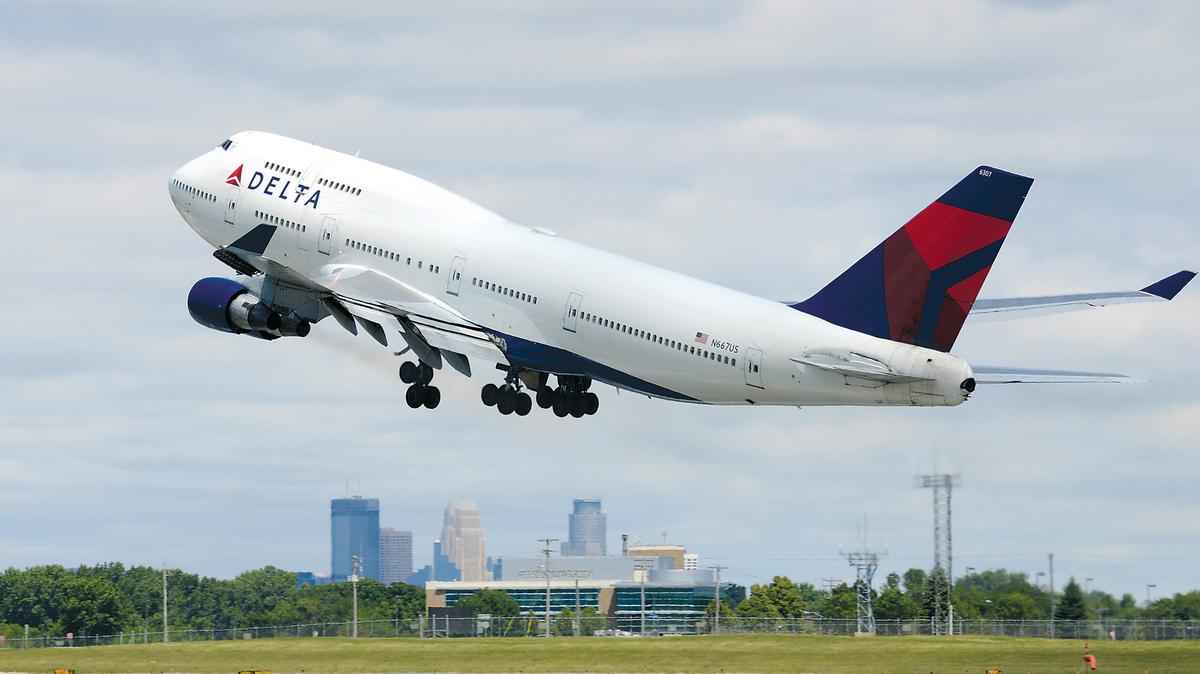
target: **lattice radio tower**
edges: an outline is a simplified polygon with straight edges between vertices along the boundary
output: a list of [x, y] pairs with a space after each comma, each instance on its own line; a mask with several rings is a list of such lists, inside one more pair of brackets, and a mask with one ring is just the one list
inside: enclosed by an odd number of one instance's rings
[[856, 570], [855, 588], [856, 592], [856, 615], [857, 623], [856, 632], [863, 634], [875, 635], [876, 629], [871, 597], [873, 580], [881, 554], [871, 551], [867, 543], [866, 523], [865, 518], [860, 551], [841, 553]]
[[953, 488], [962, 484], [959, 474], [937, 473], [916, 476], [915, 485], [919, 488], [928, 488], [933, 490], [934, 565], [931, 577], [931, 591], [933, 595], [933, 614], [931, 618], [931, 627], [934, 634], [947, 634], [952, 632], [952, 616], [951, 595], [953, 583], [952, 529], [951, 525]]

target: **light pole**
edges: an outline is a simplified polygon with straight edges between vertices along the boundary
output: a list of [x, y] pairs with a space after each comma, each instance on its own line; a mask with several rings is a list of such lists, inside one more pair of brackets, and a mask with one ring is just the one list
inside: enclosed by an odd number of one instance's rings
[[1146, 584], [1146, 607], [1149, 608], [1151, 601], [1151, 597], [1150, 590], [1157, 587], [1156, 584]]
[[1042, 587], [1042, 577], [1046, 576], [1045, 572], [1040, 571], [1035, 574], [1035, 584], [1040, 590]]
[[723, 569], [727, 569], [729, 566], [719, 565], [707, 567], [714, 571], [715, 581], [715, 614], [714, 632], [719, 632], [720, 624], [721, 594], [720, 574]]
[[359, 578], [359, 572], [360, 560], [359, 556], [355, 555], [352, 558], [352, 573], [350, 578], [352, 585], [352, 638], [358, 638], [358, 607], [357, 586]]
[[1089, 595], [1090, 589], [1090, 582], [1095, 579], [1091, 577], [1086, 577], [1085, 580], [1084, 592], [1085, 598]]
[[551, 579], [550, 556], [552, 551], [551, 544], [560, 540], [556, 538], [543, 538], [538, 540], [544, 544], [543, 551], [545, 558], [546, 590], [545, 595], [545, 636], [550, 638], [551, 634], [550, 626], [551, 616]]
[[640, 635], [644, 636], [646, 632], [646, 586], [648, 571], [653, 568], [654, 558], [638, 558], [635, 564], [635, 570], [640, 571]]

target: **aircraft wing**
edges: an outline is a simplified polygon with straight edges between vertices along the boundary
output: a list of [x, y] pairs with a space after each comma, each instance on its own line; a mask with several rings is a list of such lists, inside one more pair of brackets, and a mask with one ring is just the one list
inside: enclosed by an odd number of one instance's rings
[[1153, 301], [1170, 301], [1196, 276], [1196, 272], [1184, 270], [1176, 273], [1138, 290], [1087, 293], [1014, 298], [979, 299], [973, 304], [967, 319], [976, 321], [1002, 320], [1081, 310], [1123, 303]]
[[1125, 375], [1110, 373], [1052, 370], [979, 365], [972, 368], [974, 378], [978, 384], [1041, 383], [1138, 383], [1142, 381]]
[[[440, 359], [422, 353], [422, 343], [440, 350], [495, 362], [506, 362], [506, 357], [485, 330], [442, 301], [390, 276], [364, 266], [333, 264], [322, 269], [315, 282], [333, 295], [344, 310], [354, 316], [354, 320], [378, 341], [386, 345], [386, 335], [379, 326], [389, 318], [396, 319], [409, 345], [425, 360], [430, 360], [440, 367]], [[331, 312], [350, 332], [356, 332], [352, 324], [338, 317], [336, 304]], [[461, 371], [457, 360], [451, 363]]]

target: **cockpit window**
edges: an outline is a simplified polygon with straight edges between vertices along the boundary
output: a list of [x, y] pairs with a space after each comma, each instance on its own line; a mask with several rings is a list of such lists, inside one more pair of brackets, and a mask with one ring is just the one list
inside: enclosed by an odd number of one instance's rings
[[232, 139], [227, 139], [221, 143], [220, 146], [223, 150], [228, 151], [232, 145]]

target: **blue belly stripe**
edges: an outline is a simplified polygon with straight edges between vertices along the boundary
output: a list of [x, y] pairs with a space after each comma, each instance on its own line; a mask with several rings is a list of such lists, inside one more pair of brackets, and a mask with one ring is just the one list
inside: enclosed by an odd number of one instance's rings
[[505, 352], [510, 362], [515, 366], [557, 374], [589, 376], [594, 380], [652, 396], [686, 402], [703, 402], [697, 399], [651, 383], [595, 361], [566, 350], [492, 330], [487, 331], [503, 339], [506, 345]]

